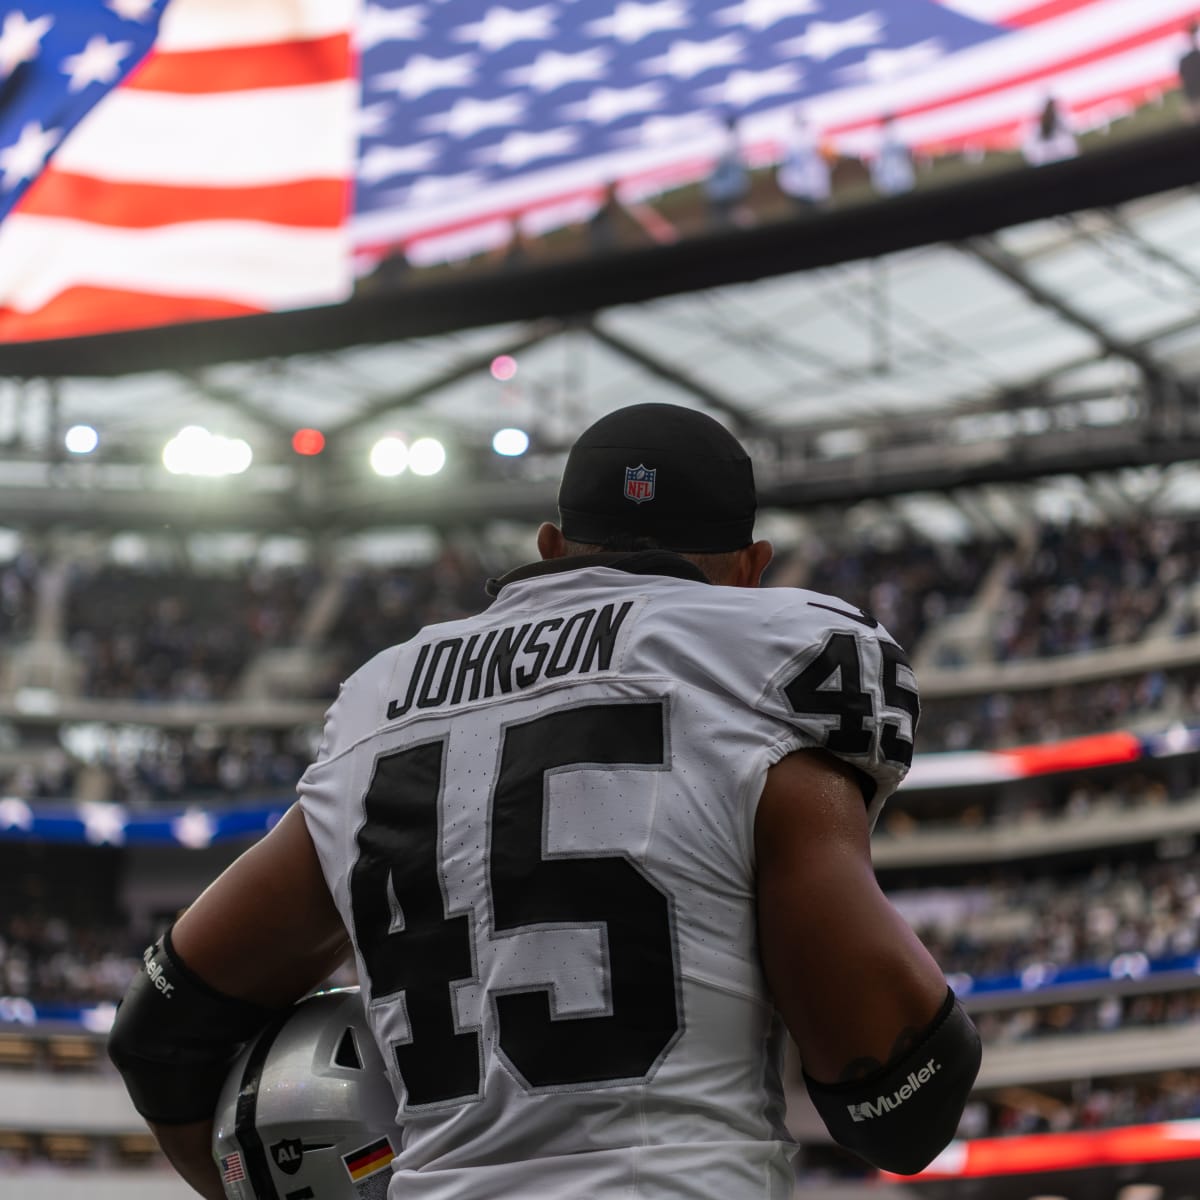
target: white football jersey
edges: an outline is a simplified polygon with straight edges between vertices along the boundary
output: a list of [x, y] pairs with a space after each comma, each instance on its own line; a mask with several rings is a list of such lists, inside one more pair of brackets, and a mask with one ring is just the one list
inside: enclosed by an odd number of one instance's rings
[[821, 746], [859, 768], [873, 819], [910, 764], [918, 696], [905, 656], [870, 616], [835, 598], [795, 589], [737, 590], [678, 577], [561, 561], [504, 586], [492, 608], [477, 617], [432, 627], [375, 657], [347, 681], [329, 713], [322, 751], [299, 785], [302, 806], [333, 895], [352, 935], [370, 1023], [391, 1073], [403, 1135], [390, 1193], [393, 1200], [585, 1197], [589, 1200], [784, 1200], [793, 1188], [780, 1077], [782, 1033], [762, 976], [756, 944], [754, 819], [767, 768], [795, 749]]

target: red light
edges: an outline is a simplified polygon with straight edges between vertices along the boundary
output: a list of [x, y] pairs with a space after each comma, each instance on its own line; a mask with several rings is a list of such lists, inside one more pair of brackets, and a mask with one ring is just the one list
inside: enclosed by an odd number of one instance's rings
[[511, 355], [500, 355], [492, 360], [490, 367], [490, 374], [498, 381], [507, 381], [512, 379], [517, 372], [517, 362]]
[[295, 432], [292, 438], [292, 447], [297, 454], [305, 456], [315, 456], [321, 453], [325, 445], [325, 437], [319, 430], [308, 428], [304, 428]]

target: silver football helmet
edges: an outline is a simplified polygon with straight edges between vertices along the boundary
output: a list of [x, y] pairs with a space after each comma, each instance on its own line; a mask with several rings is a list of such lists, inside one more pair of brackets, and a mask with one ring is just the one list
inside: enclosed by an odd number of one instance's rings
[[395, 1121], [397, 1104], [363, 1011], [358, 987], [318, 993], [301, 1001], [245, 1048], [227, 1077], [215, 1114], [213, 1153], [229, 1200], [386, 1200], [392, 1158], [400, 1150], [400, 1133]]

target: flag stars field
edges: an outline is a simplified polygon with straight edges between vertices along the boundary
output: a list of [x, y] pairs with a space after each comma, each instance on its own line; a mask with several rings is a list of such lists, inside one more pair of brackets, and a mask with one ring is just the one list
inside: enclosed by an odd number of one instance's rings
[[435, 91], [469, 86], [475, 80], [477, 55], [468, 53], [451, 57], [437, 58], [423, 54], [415, 54], [408, 58], [403, 67], [381, 74], [374, 79], [376, 89], [394, 91], [409, 100], [417, 99]]
[[812, 14], [821, 11], [821, 5], [815, 0], [744, 0], [733, 7], [718, 11], [715, 18], [719, 24], [748, 28], [758, 31], [768, 28], [786, 18]]
[[120, 72], [122, 62], [133, 49], [132, 42], [111, 42], [101, 34], [90, 38], [85, 48], [77, 54], [67, 57], [62, 64], [62, 70], [70, 76], [69, 90], [75, 92], [94, 83], [109, 84], [115, 80]]
[[588, 33], [600, 37], [611, 37], [625, 44], [635, 43], [654, 33], [687, 29], [690, 19], [686, 6], [677, 0], [659, 0], [649, 3], [636, 3], [622, 0], [611, 15], [591, 22], [585, 27]]
[[415, 41], [425, 33], [425, 10], [423, 6], [413, 5], [391, 10], [371, 3], [366, 9], [360, 23], [357, 40], [360, 48], [365, 50], [388, 41]]
[[42, 169], [61, 137], [61, 129], [44, 130], [38, 122], [30, 122], [24, 126], [17, 141], [13, 144], [0, 151], [0, 186], [5, 190], [10, 190], [22, 182], [33, 179]]
[[34, 61], [39, 55], [41, 42], [54, 24], [53, 16], [45, 15], [32, 20], [18, 10], [6, 15], [0, 28], [0, 75], [6, 77], [12, 74], [20, 64]]
[[530, 40], [548, 40], [554, 37], [556, 10], [551, 4], [520, 11], [499, 6], [488, 9], [481, 21], [462, 26], [453, 35], [455, 40], [476, 43], [486, 50], [492, 52], [503, 49], [518, 42]]
[[107, 0], [106, 5], [112, 12], [123, 19], [134, 21], [145, 21], [154, 9], [156, 0]]
[[566, 54], [551, 50], [543, 51], [530, 65], [507, 72], [505, 77], [509, 82], [530, 87], [539, 92], [549, 92], [570, 83], [604, 79], [610, 56], [599, 49], [589, 49], [573, 54]]

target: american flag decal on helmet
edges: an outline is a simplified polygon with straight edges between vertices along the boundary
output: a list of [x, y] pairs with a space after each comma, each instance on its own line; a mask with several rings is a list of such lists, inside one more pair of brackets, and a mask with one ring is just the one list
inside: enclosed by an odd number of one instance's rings
[[221, 1158], [221, 1178], [224, 1183], [231, 1183], [245, 1180], [245, 1173], [241, 1153], [235, 1152]]
[[642, 463], [635, 467], [626, 467], [625, 476], [624, 497], [638, 504], [654, 499], [655, 493], [656, 469], [648, 469]]

